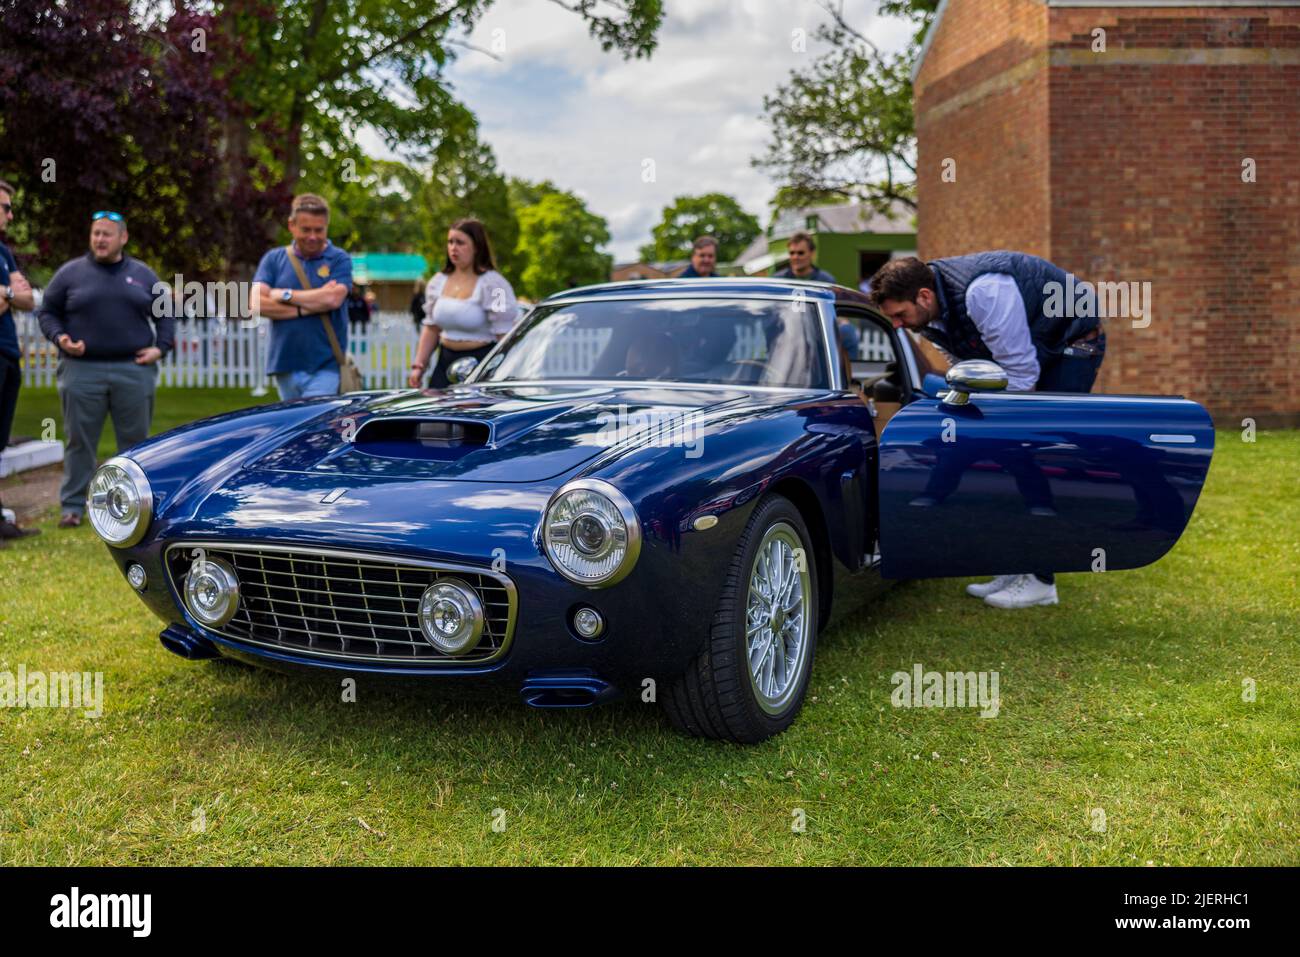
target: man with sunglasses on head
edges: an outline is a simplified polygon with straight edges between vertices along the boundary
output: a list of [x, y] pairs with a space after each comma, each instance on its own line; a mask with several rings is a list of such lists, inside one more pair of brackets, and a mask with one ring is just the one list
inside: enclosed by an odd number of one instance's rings
[[162, 286], [154, 270], [123, 252], [128, 240], [127, 224], [121, 213], [105, 210], [92, 213], [89, 253], [62, 265], [44, 293], [39, 318], [43, 334], [60, 349], [57, 378], [66, 442], [61, 499], [60, 527], [76, 527], [84, 514], [87, 489], [96, 467], [96, 452], [106, 416], [111, 414], [119, 452], [145, 439], [150, 431], [159, 362], [174, 346], [174, 322], [171, 295], [155, 296], [155, 287]]
[[[14, 314], [15, 309], [30, 311], [34, 306], [32, 288], [20, 271], [11, 252], [5, 243], [0, 242], [0, 454], [7, 447], [22, 377], [19, 365], [20, 351]], [[0, 179], [0, 236], [14, 219], [13, 208], [14, 187]], [[37, 534], [37, 530], [20, 528], [14, 523], [0, 519], [0, 541]]]

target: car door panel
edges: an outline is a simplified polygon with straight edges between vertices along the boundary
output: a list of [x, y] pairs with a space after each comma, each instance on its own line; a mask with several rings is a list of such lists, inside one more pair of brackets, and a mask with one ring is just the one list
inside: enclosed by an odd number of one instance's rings
[[1155, 561], [1171, 549], [1187, 524], [1208, 471], [1214, 444], [1213, 422], [1202, 406], [1182, 398], [1034, 393], [976, 394], [967, 405], [951, 406], [928, 396], [911, 403], [894, 416], [881, 437], [879, 475], [881, 573], [888, 579], [1057, 571], [1098, 571], [1140, 567]]

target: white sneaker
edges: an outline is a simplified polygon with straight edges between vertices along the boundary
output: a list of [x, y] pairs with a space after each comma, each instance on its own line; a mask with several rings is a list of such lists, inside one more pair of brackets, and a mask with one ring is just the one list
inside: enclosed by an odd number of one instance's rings
[[1014, 609], [1045, 605], [1057, 605], [1059, 601], [1055, 585], [1042, 583], [1032, 573], [1015, 577], [1013, 581], [1003, 589], [985, 597], [985, 603], [997, 608]]
[[966, 594], [982, 599], [1007, 587], [1020, 576], [1016, 575], [1002, 575], [983, 583], [973, 583], [966, 586]]

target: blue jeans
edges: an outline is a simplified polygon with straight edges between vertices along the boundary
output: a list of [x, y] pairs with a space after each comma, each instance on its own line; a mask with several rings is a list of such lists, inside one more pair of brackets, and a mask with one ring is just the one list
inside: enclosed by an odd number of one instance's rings
[[328, 366], [320, 370], [313, 372], [298, 371], [275, 373], [273, 375], [281, 400], [286, 401], [299, 398], [333, 395], [338, 394], [340, 382], [339, 369], [335, 366]]

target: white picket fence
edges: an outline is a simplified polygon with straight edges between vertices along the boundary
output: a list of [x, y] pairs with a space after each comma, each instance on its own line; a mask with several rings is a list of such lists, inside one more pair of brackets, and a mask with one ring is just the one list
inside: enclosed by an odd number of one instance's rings
[[[189, 319], [176, 323], [174, 350], [160, 363], [160, 385], [175, 387], [217, 387], [244, 388], [260, 393], [271, 386], [264, 369], [270, 319], [255, 320]], [[368, 323], [353, 325], [349, 331], [348, 350], [363, 375], [367, 388], [403, 388], [419, 338], [414, 322], [408, 314], [380, 312]], [[59, 351], [43, 337], [34, 314], [19, 314], [15, 316], [23, 362], [24, 386], [54, 386]]]

